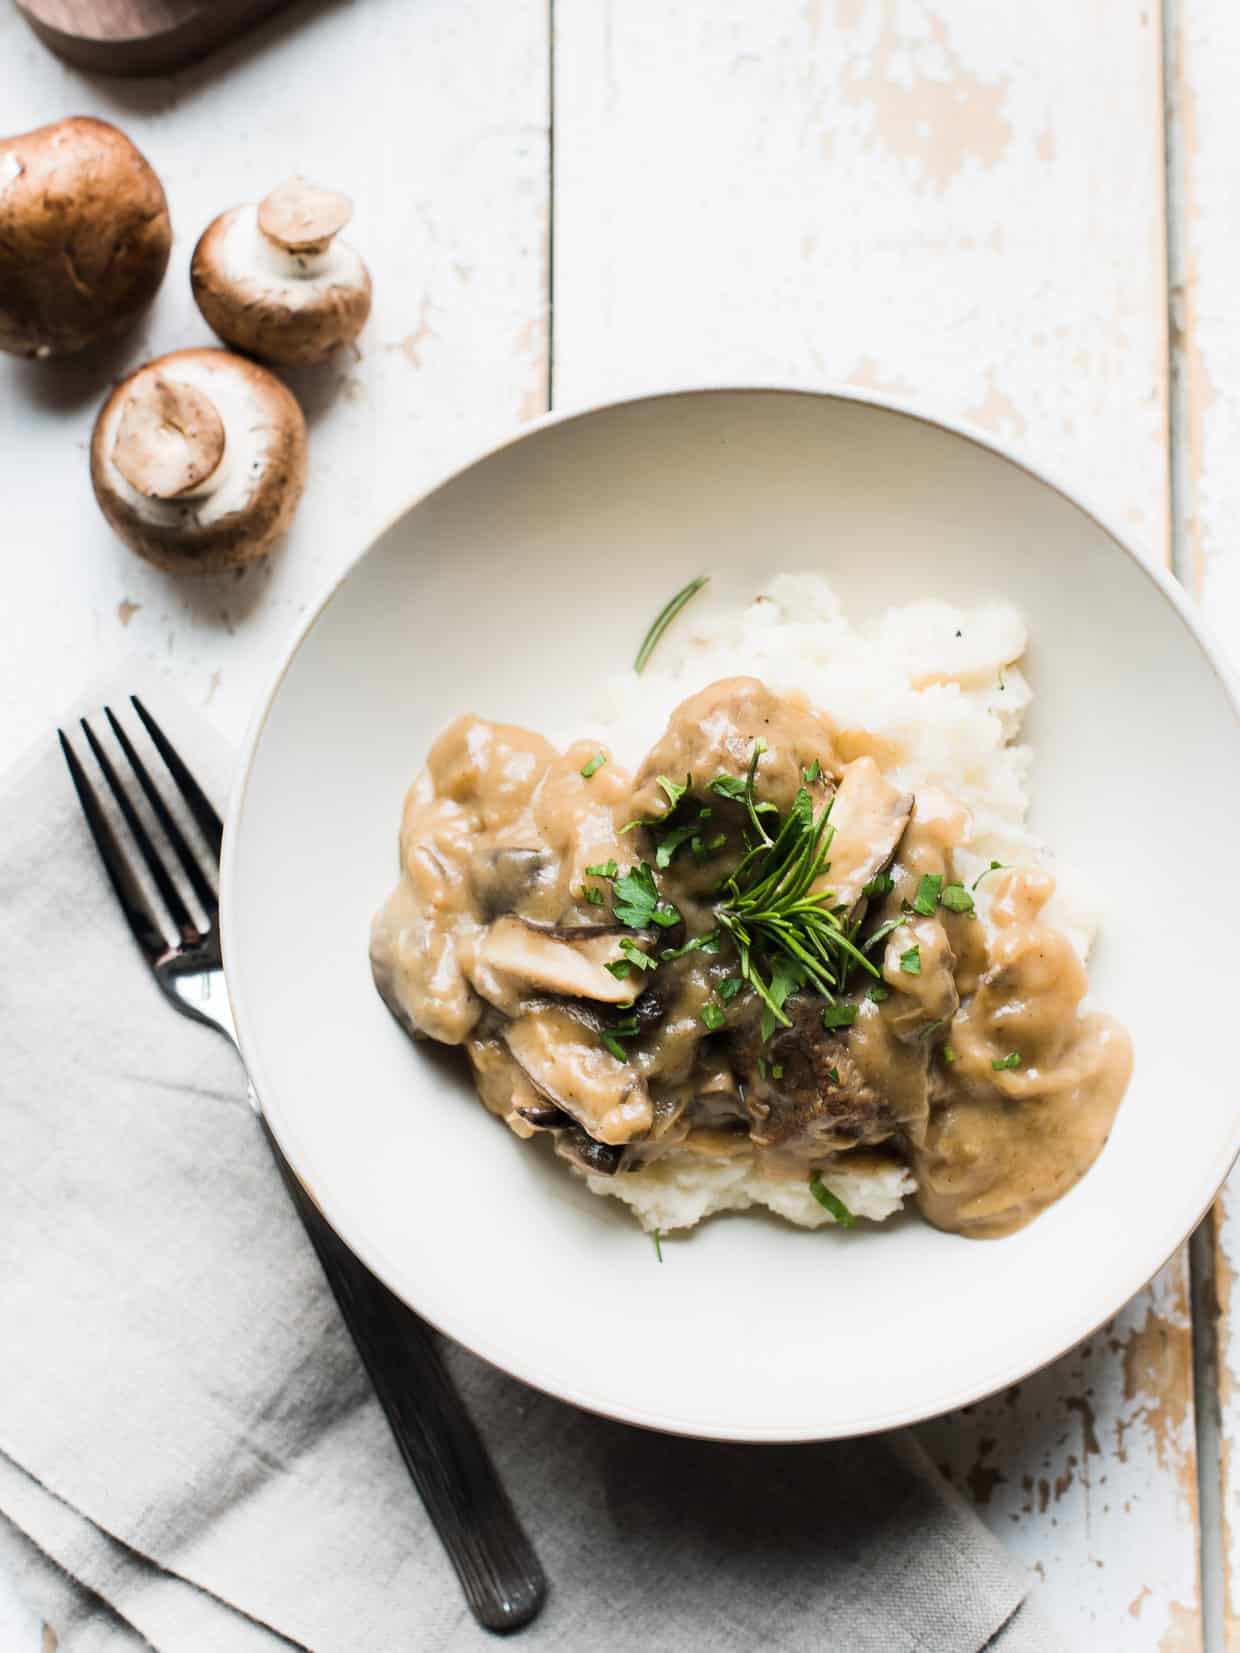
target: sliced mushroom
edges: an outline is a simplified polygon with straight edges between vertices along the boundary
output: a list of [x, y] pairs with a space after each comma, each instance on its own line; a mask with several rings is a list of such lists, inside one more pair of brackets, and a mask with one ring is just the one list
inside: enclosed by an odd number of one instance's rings
[[171, 230], [165, 194], [153, 169], [126, 136], [110, 124], [88, 117], [73, 117], [0, 141], [0, 351], [40, 358], [74, 352], [126, 330], [136, 322], [161, 285], [170, 254]]
[[353, 247], [336, 238], [353, 213], [349, 198], [294, 178], [279, 186], [258, 205], [236, 207], [216, 218], [200, 238], [192, 259], [191, 280], [195, 299], [207, 323], [225, 342], [265, 360], [281, 364], [318, 362], [356, 338], [367, 320], [371, 305], [371, 281], [365, 265]]
[[91, 476], [97, 500], [112, 528], [135, 552], [158, 566], [174, 572], [214, 573], [264, 555], [287, 528], [302, 494], [306, 465], [306, 427], [300, 408], [288, 390], [266, 370], [229, 352], [211, 349], [175, 352], [142, 366], [115, 389], [96, 419], [91, 447]]
[[522, 903], [534, 892], [543, 876], [554, 866], [554, 860], [549, 851], [540, 848], [503, 847], [478, 851], [470, 861], [469, 874], [471, 890], [485, 918], [492, 919], [516, 912]]
[[835, 893], [839, 903], [851, 912], [861, 900], [864, 887], [891, 864], [909, 821], [915, 797], [889, 785], [872, 756], [862, 756], [846, 766], [834, 799], [829, 820], [834, 832], [829, 851], [829, 867], [821, 882]]
[[548, 1008], [526, 1013], [505, 1026], [504, 1038], [509, 1050], [537, 1091], [572, 1117], [596, 1141], [619, 1146], [647, 1132], [653, 1121], [653, 1110], [645, 1082], [631, 1065], [618, 1061], [594, 1037], [583, 1037], [581, 1028], [564, 1010]]
[[[535, 990], [612, 1004], [627, 1003], [642, 991], [642, 982], [632, 978], [639, 973], [632, 968], [621, 980], [605, 966], [625, 959], [618, 945], [619, 926], [581, 927], [579, 931], [540, 928], [512, 915], [497, 919], [489, 928], [479, 950], [480, 961], [493, 970], [529, 984]], [[561, 939], [578, 934], [581, 939]]]
[[631, 1153], [627, 1148], [597, 1142], [579, 1127], [557, 1134], [555, 1146], [557, 1153], [582, 1170], [591, 1174], [607, 1176], [614, 1175], [623, 1168]]

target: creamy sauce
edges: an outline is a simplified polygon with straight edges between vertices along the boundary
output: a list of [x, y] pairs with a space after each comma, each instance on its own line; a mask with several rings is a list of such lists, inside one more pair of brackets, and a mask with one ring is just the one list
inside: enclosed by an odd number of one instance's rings
[[[673, 1148], [721, 1157], [753, 1155], [768, 1176], [805, 1179], [812, 1171], [896, 1156], [915, 1172], [921, 1212], [938, 1227], [976, 1237], [1000, 1236], [1021, 1227], [1078, 1181], [1103, 1147], [1131, 1071], [1131, 1043], [1117, 1022], [1079, 1010], [1089, 984], [1071, 944], [1041, 916], [1054, 884], [1039, 868], [993, 873], [990, 926], [971, 913], [908, 911], [926, 875], [954, 883], [953, 853], [969, 834], [968, 814], [949, 797], [926, 788], [915, 798], [889, 785], [872, 756], [845, 757], [832, 722], [795, 695], [777, 696], [752, 677], [715, 682], [680, 706], [634, 778], [609, 759], [585, 776], [597, 749], [579, 742], [560, 755], [537, 733], [465, 716], [440, 735], [405, 802], [400, 838], [401, 879], [372, 927], [371, 961], [379, 991], [408, 1032], [467, 1048], [482, 1103], [523, 1137], [550, 1130], [560, 1153], [582, 1168], [611, 1174], [641, 1167]], [[874, 951], [886, 995], [858, 970], [846, 989], [853, 1023], [825, 1031], [820, 996], [795, 990], [783, 1006], [791, 1024], [762, 1037], [759, 1000], [748, 988], [728, 995], [739, 965], [731, 944], [685, 952], [646, 971], [631, 962], [634, 947], [653, 958], [715, 933], [719, 879], [745, 851], [745, 808], [709, 788], [715, 777], [745, 778], [759, 741], [758, 795], [785, 814], [806, 785], [816, 812], [832, 799], [830, 863], [814, 884], [862, 941], [886, 924]], [[698, 833], [658, 870], [658, 894], [680, 914], [668, 928], [628, 929], [614, 917], [611, 867], [654, 866], [661, 834], [627, 824], [693, 821]], [[687, 789], [677, 814], [659, 777]], [[885, 872], [892, 888], [876, 896], [872, 880]]]

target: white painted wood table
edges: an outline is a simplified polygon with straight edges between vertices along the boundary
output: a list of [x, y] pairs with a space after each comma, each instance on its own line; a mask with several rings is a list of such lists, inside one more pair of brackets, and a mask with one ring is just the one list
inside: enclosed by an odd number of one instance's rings
[[[846, 382], [975, 423], [1099, 503], [1146, 557], [1170, 563], [1240, 652], [1240, 561], [1227, 536], [1240, 511], [1240, 167], [1240, 7], [1223, 0], [1044, 0], [1036, 6], [985, 0], [358, 0], [296, 7], [197, 71], [144, 83], [89, 81], [55, 62], [7, 9], [0, 11], [0, 129], [16, 132], [75, 111], [113, 118], [147, 151], [167, 185], [176, 233], [171, 273], [145, 325], [103, 358], [48, 365], [0, 360], [0, 543], [3, 547], [0, 761], [43, 738], [63, 701], [95, 671], [137, 655], [157, 665], [236, 739], [293, 631], [348, 557], [418, 490], [515, 424], [548, 408], [680, 380]], [[1223, 1200], [1203, 1235], [1091, 1342], [1014, 1391], [922, 1428], [923, 1441], [1004, 1542], [1043, 1580], [1042, 1601], [1074, 1649], [1240, 1650], [1240, 1561], [1227, 1537], [1240, 1531], [1240, 1459], [1225, 1452], [1240, 1423], [1239, 1195]], [[312, 421], [311, 484], [285, 551], [242, 577], [177, 582], [141, 565], [113, 540], [92, 504], [85, 457], [91, 422], [108, 382], [152, 353], [210, 340], [188, 296], [187, 255], [209, 217], [296, 170], [351, 191], [377, 298], [360, 350], [294, 382]]]

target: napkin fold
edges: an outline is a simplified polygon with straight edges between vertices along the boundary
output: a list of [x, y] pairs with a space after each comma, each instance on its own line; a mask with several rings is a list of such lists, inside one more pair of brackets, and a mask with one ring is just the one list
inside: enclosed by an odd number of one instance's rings
[[[269, 1653], [292, 1646], [322, 1653], [464, 1653], [497, 1645], [471, 1618], [256, 1127], [239, 1058], [223, 1038], [172, 1013], [142, 965], [99, 866], [53, 740], [0, 782], [0, 1343], [0, 1558], [70, 1653], [154, 1647], [172, 1653]], [[661, 1436], [597, 1418], [530, 1390], [451, 1344], [444, 1353], [552, 1580], [548, 1607], [515, 1644], [529, 1653], [711, 1652], [1040, 1653], [1061, 1645], [1028, 1602], [1029, 1581], [905, 1434], [791, 1448], [720, 1445]], [[230, 754], [164, 685], [137, 687], [220, 804], [226, 796]]]

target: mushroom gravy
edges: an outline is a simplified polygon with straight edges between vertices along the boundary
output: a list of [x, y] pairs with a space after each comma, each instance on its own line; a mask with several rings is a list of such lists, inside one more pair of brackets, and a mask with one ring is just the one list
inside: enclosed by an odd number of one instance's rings
[[[1132, 1069], [1130, 1040], [1114, 1019], [1080, 1012], [1088, 977], [1069, 940], [1042, 917], [1054, 881], [1035, 865], [989, 872], [985, 920], [956, 876], [953, 857], [970, 832], [966, 810], [938, 789], [903, 792], [798, 694], [776, 695], [754, 677], [713, 682], [681, 704], [634, 777], [588, 742], [559, 753], [537, 733], [465, 715], [440, 735], [405, 801], [400, 837], [401, 879], [373, 924], [370, 958], [378, 991], [410, 1034], [465, 1046], [482, 1102], [521, 1138], [548, 1131], [562, 1157], [593, 1176], [624, 1176], [672, 1153], [753, 1160], [767, 1178], [807, 1180], [842, 1221], [829, 1187], [832, 1168], [908, 1165], [926, 1219], [948, 1231], [984, 1238], [1017, 1230], [1079, 1181], [1103, 1147]], [[788, 844], [795, 853], [786, 873], [769, 873]]]

